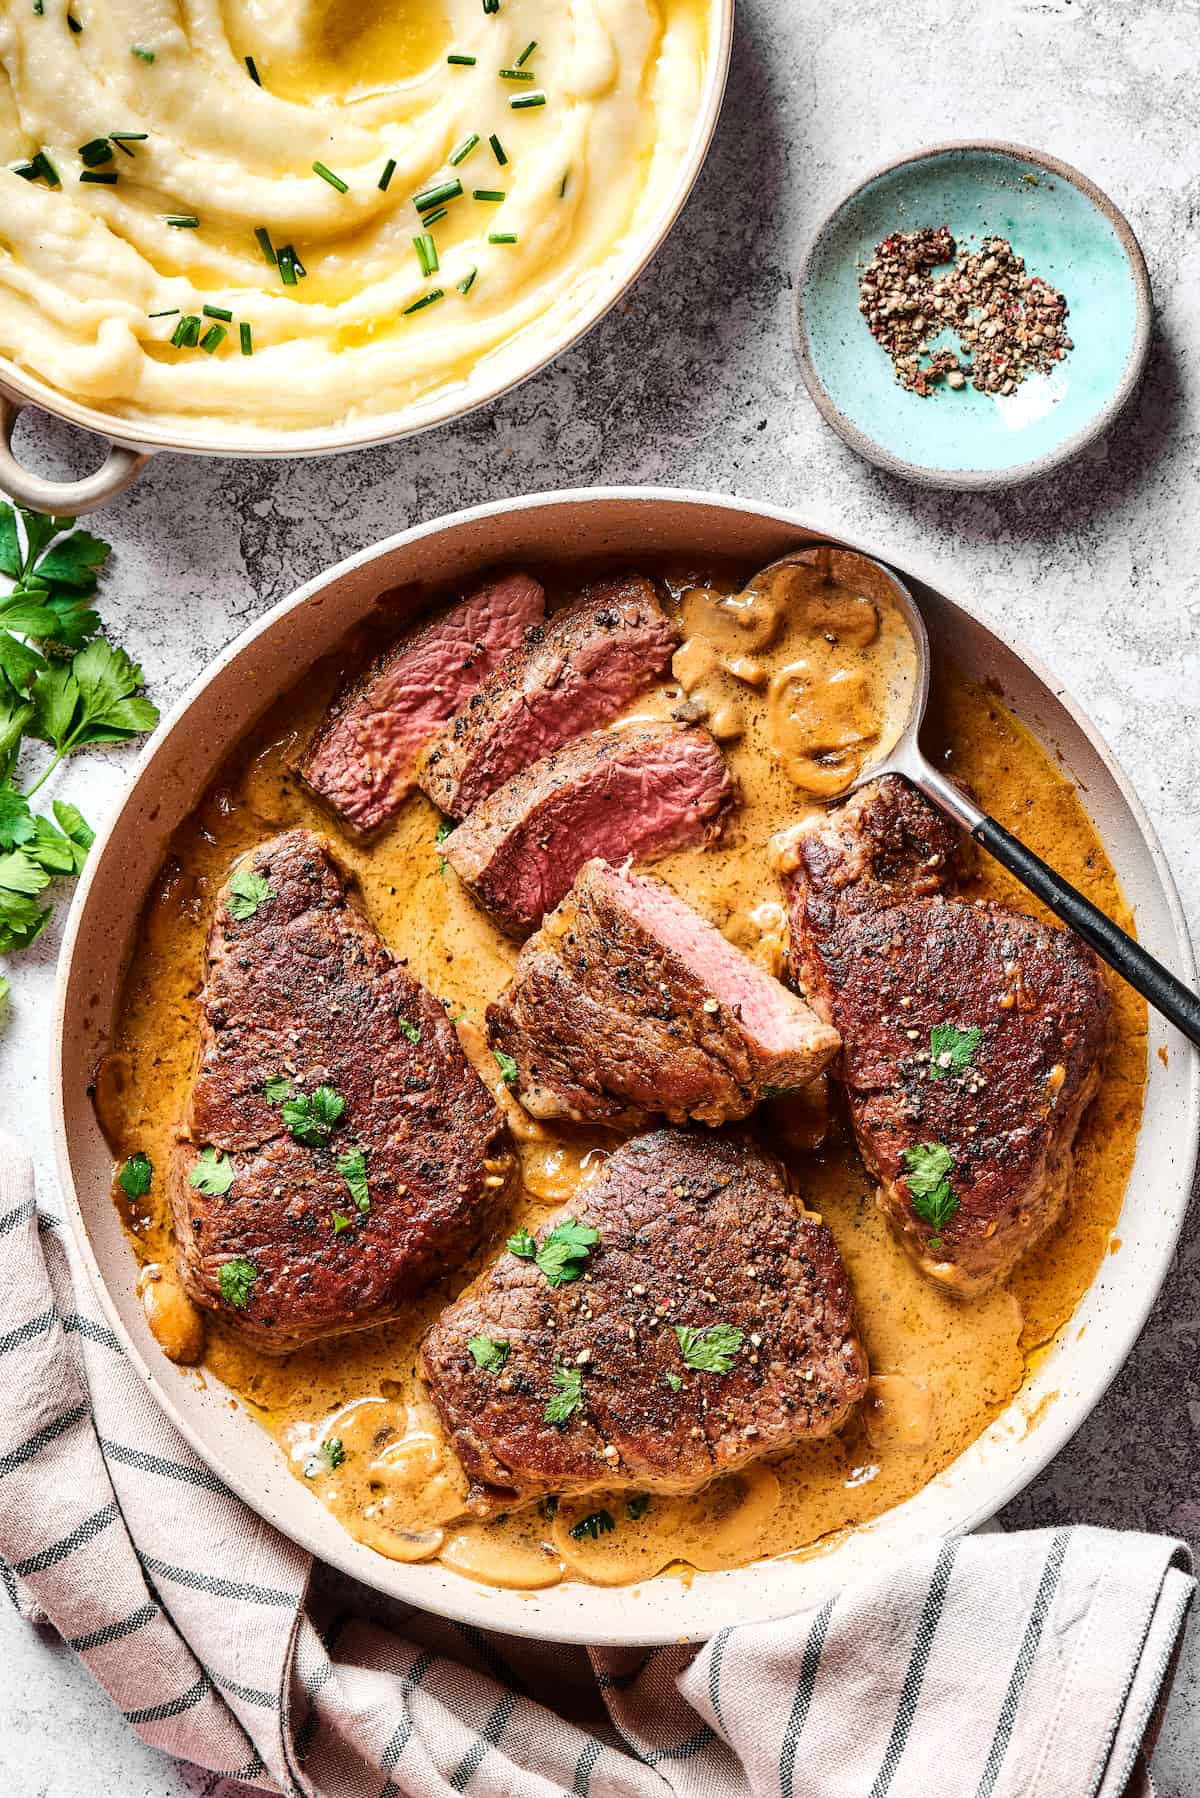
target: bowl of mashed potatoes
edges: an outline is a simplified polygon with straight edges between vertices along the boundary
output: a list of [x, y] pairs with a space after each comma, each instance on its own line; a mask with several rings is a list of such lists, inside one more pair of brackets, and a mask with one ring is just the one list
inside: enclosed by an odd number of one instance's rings
[[[30, 0], [0, 13], [0, 484], [27, 504], [59, 510], [89, 510], [135, 477], [146, 453], [311, 454], [360, 447], [431, 427], [486, 402], [534, 372], [585, 332], [630, 284], [664, 238], [702, 164], [721, 104], [729, 56], [733, 0]], [[9, 448], [16, 411], [30, 401], [109, 439], [111, 456], [98, 473], [65, 489], [23, 471]]]

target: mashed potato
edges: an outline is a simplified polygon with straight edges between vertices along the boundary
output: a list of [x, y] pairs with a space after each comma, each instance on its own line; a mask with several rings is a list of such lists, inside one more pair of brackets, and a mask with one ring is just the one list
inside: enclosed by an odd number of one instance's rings
[[497, 0], [363, 0], [0, 0], [0, 339], [0, 354], [75, 400], [125, 419], [240, 436], [317, 429], [360, 418], [431, 409], [456, 390], [500, 384], [537, 361], [540, 347], [612, 292], [675, 182], [695, 125], [709, 49], [705, 0]]

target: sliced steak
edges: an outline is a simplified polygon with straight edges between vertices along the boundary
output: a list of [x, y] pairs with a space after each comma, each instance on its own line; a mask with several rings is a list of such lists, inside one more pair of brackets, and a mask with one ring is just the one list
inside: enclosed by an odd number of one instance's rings
[[[280, 1354], [316, 1337], [363, 1327], [395, 1313], [410, 1295], [464, 1259], [475, 1247], [513, 1164], [505, 1128], [485, 1087], [470, 1067], [441, 1005], [394, 960], [353, 901], [323, 838], [296, 828], [257, 848], [219, 896], [209, 941], [199, 1068], [171, 1179], [181, 1273], [188, 1291], [263, 1350]], [[285, 1082], [302, 1109], [320, 1087], [344, 1100], [344, 1112], [314, 1146], [291, 1133], [283, 1086], [268, 1088], [266, 1082]], [[248, 872], [263, 878], [267, 893], [250, 916], [236, 890]], [[364, 1160], [367, 1191], [353, 1189], [340, 1162], [357, 1149]], [[228, 1190], [204, 1192], [191, 1183], [198, 1167], [207, 1185]]]
[[299, 762], [299, 771], [309, 788], [348, 826], [362, 834], [388, 823], [412, 789], [418, 752], [544, 616], [544, 589], [528, 575], [516, 573], [486, 582], [465, 599], [434, 614], [405, 633], [338, 695]]
[[608, 723], [667, 671], [679, 637], [659, 606], [652, 583], [639, 576], [597, 582], [581, 599], [555, 614], [524, 641], [461, 707], [449, 728], [428, 745], [418, 763], [417, 779], [434, 803], [451, 816], [460, 819], [516, 773], [586, 732]]
[[515, 1090], [533, 1115], [640, 1125], [658, 1113], [679, 1124], [692, 1120], [712, 1125], [743, 1118], [762, 1100], [809, 1083], [831, 1061], [841, 1043], [836, 1031], [659, 882], [593, 859], [582, 869], [569, 893], [522, 951], [510, 986], [486, 1013], [491, 1046], [517, 1063]]
[[[627, 1143], [609, 1158], [599, 1182], [583, 1195], [574, 1217], [599, 1234], [582, 1277], [554, 1287], [536, 1261], [507, 1252], [440, 1317], [422, 1346], [421, 1369], [480, 1511], [544, 1494], [628, 1487], [685, 1493], [756, 1458], [838, 1430], [866, 1387], [867, 1369], [846, 1274], [829, 1229], [796, 1207], [776, 1161], [743, 1138], [665, 1129]], [[567, 1408], [575, 1387], [579, 1401], [559, 1423], [548, 1419]], [[727, 1354], [713, 1355], [723, 1337]]]
[[694, 726], [650, 723], [592, 733], [524, 770], [486, 799], [442, 844], [442, 854], [480, 902], [511, 935], [524, 936], [564, 897], [581, 865], [595, 856], [613, 862], [652, 859], [679, 847], [713, 838], [733, 797], [733, 785], [720, 752], [708, 733]]
[[1073, 1141], [1083, 1112], [1098, 1086], [1112, 1028], [1112, 997], [1096, 956], [1074, 936], [1005, 907], [964, 903], [938, 892], [953, 858], [951, 827], [907, 784], [891, 779], [863, 791], [796, 840], [791, 880], [793, 957], [811, 1001], [843, 1036], [841, 1070], [862, 1155], [880, 1182], [879, 1203], [927, 1273], [960, 1293], [978, 1293], [998, 1283], [1057, 1218], [1067, 1198]]

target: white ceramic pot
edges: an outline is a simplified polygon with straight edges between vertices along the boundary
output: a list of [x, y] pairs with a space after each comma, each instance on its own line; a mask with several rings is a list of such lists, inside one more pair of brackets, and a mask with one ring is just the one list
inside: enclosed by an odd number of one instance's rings
[[[1010, 1406], [968, 1450], [919, 1494], [810, 1559], [774, 1561], [728, 1572], [698, 1574], [689, 1586], [668, 1577], [623, 1590], [568, 1584], [531, 1594], [487, 1588], [435, 1564], [397, 1565], [352, 1540], [289, 1469], [274, 1444], [210, 1374], [204, 1386], [166, 1360], [146, 1327], [136, 1292], [136, 1263], [111, 1198], [112, 1161], [94, 1117], [87, 1087], [107, 1041], [143, 898], [169, 842], [230, 749], [271, 703], [370, 610], [377, 594], [412, 581], [454, 582], [491, 563], [554, 560], [568, 543], [577, 556], [628, 557], [685, 552], [692, 561], [720, 556], [759, 566], [825, 532], [792, 513], [730, 498], [652, 489], [599, 489], [504, 501], [415, 527], [339, 564], [275, 607], [208, 669], [149, 741], [121, 807], [88, 858], [66, 934], [57, 997], [52, 1100], [60, 1180], [92, 1277], [113, 1328], [168, 1416], [219, 1476], [272, 1524], [321, 1557], [386, 1594], [463, 1621], [541, 1638], [602, 1643], [652, 1643], [707, 1636], [725, 1623], [786, 1615], [928, 1537], [970, 1529], [995, 1512], [1037, 1473], [1087, 1416], [1131, 1349], [1166, 1273], [1185, 1212], [1200, 1132], [1200, 1056], [1151, 1013], [1145, 1114], [1118, 1229], [1122, 1251], [1106, 1258], [1076, 1314]], [[927, 618], [933, 643], [975, 679], [995, 681], [1008, 704], [1072, 775], [1135, 912], [1142, 942], [1181, 977], [1194, 980], [1194, 962], [1172, 878], [1137, 798], [1092, 724], [1040, 665], [910, 568], [906, 572]], [[887, 559], [879, 543], [849, 545]]]
[[[95, 511], [137, 479], [151, 454], [164, 451], [206, 455], [269, 458], [328, 455], [368, 447], [428, 430], [477, 409], [524, 382], [588, 333], [632, 285], [665, 240], [705, 161], [722, 105], [730, 60], [735, 0], [708, 0], [710, 18], [705, 76], [693, 131], [672, 187], [647, 229], [610, 263], [591, 303], [555, 332], [526, 331], [523, 358], [508, 361], [503, 375], [477, 374], [433, 400], [390, 415], [377, 415], [328, 428], [280, 433], [249, 440], [201, 424], [192, 429], [124, 419], [72, 400], [8, 359], [0, 356], [0, 492], [37, 511], [78, 516]], [[12, 437], [20, 410], [30, 403], [100, 438], [108, 450], [101, 468], [78, 482], [59, 482], [43, 478], [24, 468], [13, 452]]]

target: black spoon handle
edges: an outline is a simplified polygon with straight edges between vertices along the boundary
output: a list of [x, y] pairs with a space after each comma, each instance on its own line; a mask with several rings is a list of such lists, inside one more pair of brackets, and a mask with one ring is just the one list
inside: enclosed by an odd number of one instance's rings
[[1200, 1046], [1200, 998], [1071, 885], [995, 820], [986, 816], [971, 831], [972, 836], [1083, 939], [1195, 1045]]

